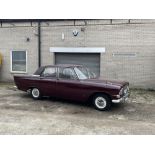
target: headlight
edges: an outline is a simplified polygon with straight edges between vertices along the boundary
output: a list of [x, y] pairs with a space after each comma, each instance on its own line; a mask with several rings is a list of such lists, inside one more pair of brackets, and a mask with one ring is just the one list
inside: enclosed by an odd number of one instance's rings
[[122, 88], [119, 93], [120, 96], [124, 95], [128, 93], [129, 93], [129, 86], [126, 86]]
[[124, 95], [125, 94], [129, 93], [129, 87], [128, 85], [124, 91]]

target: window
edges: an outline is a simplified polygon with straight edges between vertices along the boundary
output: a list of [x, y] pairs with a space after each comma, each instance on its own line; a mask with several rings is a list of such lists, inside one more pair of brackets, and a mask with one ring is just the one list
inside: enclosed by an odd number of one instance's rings
[[82, 80], [83, 79], [88, 79], [88, 75], [86, 70], [82, 69], [82, 67], [76, 67], [74, 68], [76, 73], [78, 76], [78, 78]]
[[14, 72], [26, 72], [26, 64], [27, 62], [26, 61], [27, 57], [26, 59], [27, 55], [26, 57], [26, 51], [12, 51], [11, 54], [11, 71]]
[[76, 75], [73, 69], [71, 68], [59, 68], [59, 78], [66, 79], [76, 79]]
[[96, 77], [95, 73], [91, 72], [88, 68], [82, 67], [75, 67], [74, 69], [79, 79], [83, 80], [86, 79], [91, 79]]
[[55, 78], [56, 76], [56, 71], [55, 67], [49, 67], [45, 68], [45, 69], [42, 74], [42, 76], [47, 77], [51, 77]]

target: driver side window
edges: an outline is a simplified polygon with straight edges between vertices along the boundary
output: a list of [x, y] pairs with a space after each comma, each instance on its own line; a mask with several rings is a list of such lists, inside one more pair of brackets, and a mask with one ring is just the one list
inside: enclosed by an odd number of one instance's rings
[[69, 68], [59, 68], [59, 78], [66, 79], [76, 79], [76, 75], [73, 69], [68, 67]]

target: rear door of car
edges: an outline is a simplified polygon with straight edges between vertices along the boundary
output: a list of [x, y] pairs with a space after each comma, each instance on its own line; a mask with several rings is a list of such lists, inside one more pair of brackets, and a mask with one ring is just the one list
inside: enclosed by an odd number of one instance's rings
[[46, 67], [42, 73], [40, 77], [39, 86], [41, 90], [40, 90], [43, 95], [46, 96], [56, 96], [57, 92], [56, 94], [56, 89], [57, 73], [57, 68], [53, 66], [49, 67]]

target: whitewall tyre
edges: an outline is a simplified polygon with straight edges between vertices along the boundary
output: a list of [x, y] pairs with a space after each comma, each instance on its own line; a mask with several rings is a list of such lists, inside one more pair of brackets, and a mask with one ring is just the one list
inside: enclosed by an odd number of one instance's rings
[[32, 88], [31, 91], [31, 96], [35, 99], [40, 99], [41, 98], [41, 94], [38, 88]]
[[102, 111], [109, 110], [111, 106], [111, 102], [110, 98], [106, 95], [102, 94], [98, 94], [94, 96], [93, 99], [93, 104], [96, 109]]

